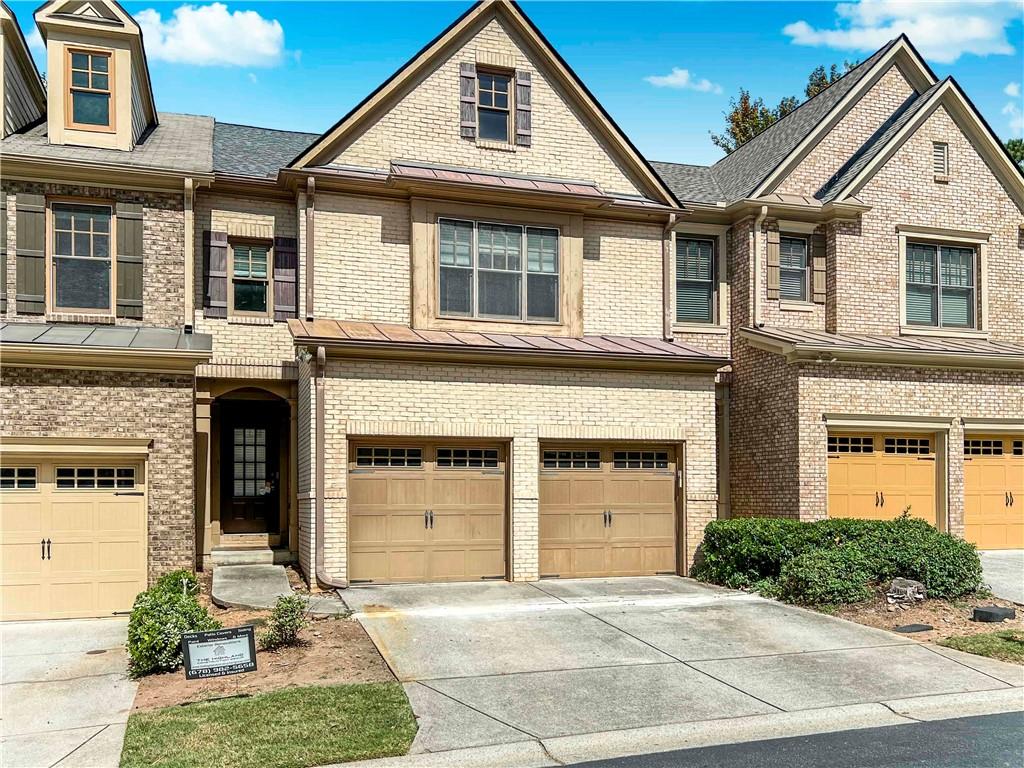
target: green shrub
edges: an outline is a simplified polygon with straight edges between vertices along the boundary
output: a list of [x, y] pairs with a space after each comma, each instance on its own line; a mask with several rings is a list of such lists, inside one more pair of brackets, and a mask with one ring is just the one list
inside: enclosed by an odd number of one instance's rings
[[308, 625], [307, 604], [303, 598], [295, 595], [279, 597], [264, 628], [257, 638], [260, 648], [264, 650], [273, 650], [280, 647], [293, 645], [298, 642], [298, 633]]
[[135, 678], [158, 672], [172, 671], [180, 667], [183, 661], [181, 638], [183, 633], [218, 629], [222, 627], [194, 597], [157, 586], [137, 595], [129, 620], [127, 649], [130, 657], [129, 669], [131, 676]]
[[[808, 523], [789, 519], [767, 518], [742, 518], [712, 522], [706, 527], [704, 542], [693, 573], [696, 578], [735, 588], [752, 588], [770, 597], [781, 594], [783, 572], [788, 564], [806, 554], [851, 547], [861, 561], [854, 573], [865, 572], [868, 582], [882, 583], [899, 576], [924, 582], [930, 597], [952, 598], [977, 591], [982, 585], [981, 564], [974, 546], [906, 513], [893, 521], [830, 519]], [[848, 560], [830, 561], [833, 566], [847, 568], [852, 564]], [[825, 567], [823, 561], [806, 564], [807, 568]], [[787, 575], [792, 579], [796, 576], [791, 569]], [[859, 588], [850, 594], [864, 594]]]
[[151, 589], [159, 591], [167, 591], [179, 594], [196, 595], [199, 591], [199, 582], [198, 578], [194, 572], [184, 569], [169, 572], [160, 577]]
[[778, 596], [787, 602], [808, 605], [823, 605], [860, 602], [869, 599], [872, 593], [869, 586], [870, 576], [867, 559], [850, 544], [833, 549], [817, 549], [803, 553], [783, 565], [777, 588]]

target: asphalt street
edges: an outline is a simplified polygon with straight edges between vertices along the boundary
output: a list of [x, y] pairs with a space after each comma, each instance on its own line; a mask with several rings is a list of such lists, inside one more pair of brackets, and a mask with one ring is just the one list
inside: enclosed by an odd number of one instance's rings
[[574, 764], [574, 768], [965, 768], [1021, 768], [1024, 764], [1024, 712], [925, 722], [916, 724], [827, 733], [816, 735], [675, 751]]

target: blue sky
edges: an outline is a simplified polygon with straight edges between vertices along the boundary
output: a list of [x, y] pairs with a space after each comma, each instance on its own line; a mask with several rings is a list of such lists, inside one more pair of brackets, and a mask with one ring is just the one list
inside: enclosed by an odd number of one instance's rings
[[[1002, 139], [1021, 135], [1024, 34], [1020, 3], [910, 2], [903, 0], [862, 0], [858, 3], [754, 2], [535, 2], [525, 1], [522, 6], [635, 143], [651, 159], [698, 163], [713, 163], [722, 153], [709, 142], [708, 130], [721, 130], [730, 98], [743, 86], [772, 104], [788, 94], [802, 97], [807, 75], [816, 65], [864, 58], [889, 38], [906, 30], [939, 76], [954, 75]], [[158, 109], [211, 115], [223, 121], [314, 132], [324, 131], [469, 6], [464, 2], [230, 2], [226, 3], [126, 2], [125, 7], [143, 23]], [[27, 34], [35, 28], [31, 16], [38, 3], [13, 2], [12, 6]]]

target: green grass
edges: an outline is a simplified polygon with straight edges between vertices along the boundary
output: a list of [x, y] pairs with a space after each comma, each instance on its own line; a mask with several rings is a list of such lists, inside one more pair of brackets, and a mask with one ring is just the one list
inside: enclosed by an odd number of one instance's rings
[[376, 683], [319, 687], [290, 688], [245, 698], [233, 698], [131, 714], [121, 757], [121, 768], [302, 768], [356, 760], [406, 754], [416, 731], [415, 719], [400, 683]]
[[1024, 631], [1018, 630], [1003, 630], [981, 634], [956, 636], [940, 641], [939, 645], [970, 653], [1013, 663], [1024, 664]]

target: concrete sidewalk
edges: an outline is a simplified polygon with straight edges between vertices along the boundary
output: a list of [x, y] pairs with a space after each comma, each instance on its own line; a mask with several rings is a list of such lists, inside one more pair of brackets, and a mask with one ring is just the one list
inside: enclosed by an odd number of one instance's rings
[[0, 687], [3, 709], [0, 742], [4, 768], [116, 768], [119, 763], [126, 724], [138, 685], [127, 678], [127, 659], [125, 648], [127, 618], [105, 619], [10, 623], [0, 624], [0, 647], [2, 651], [2, 683]]
[[744, 594], [673, 577], [649, 578], [351, 588], [344, 597], [399, 679], [404, 682], [421, 727], [412, 749], [420, 762], [399, 764], [432, 765], [422, 753], [471, 754], [467, 765], [488, 764], [480, 748], [503, 756], [494, 764], [546, 764], [555, 748], [560, 759], [577, 752], [589, 759], [606, 755], [593, 745], [636, 751], [658, 742], [677, 749], [679, 741], [730, 732], [771, 733], [780, 728], [835, 730], [907, 722], [896, 703], [910, 701], [917, 712], [948, 696], [955, 716], [968, 706], [1024, 708], [1024, 668], [920, 644], [908, 638]]

